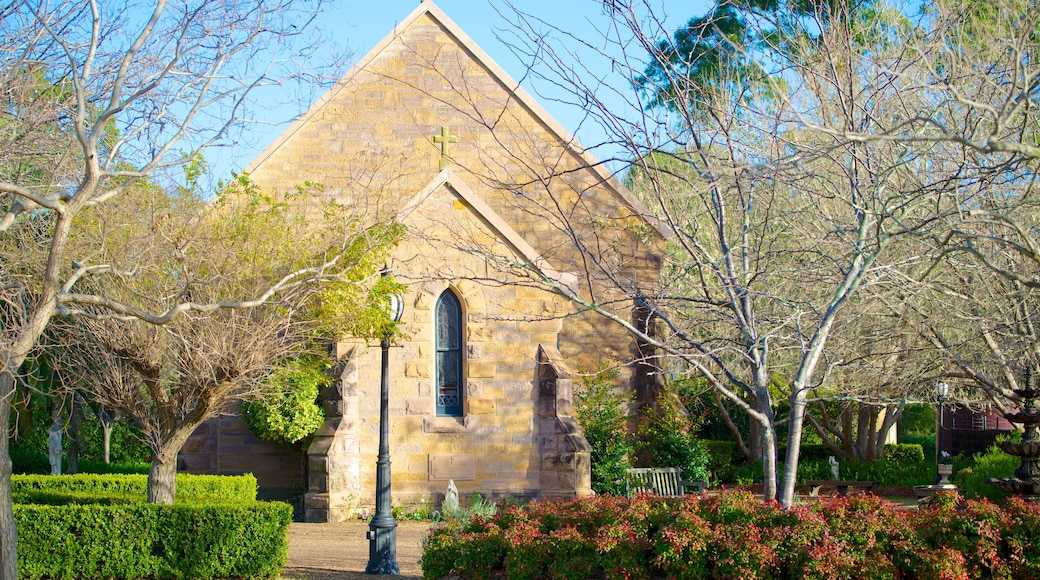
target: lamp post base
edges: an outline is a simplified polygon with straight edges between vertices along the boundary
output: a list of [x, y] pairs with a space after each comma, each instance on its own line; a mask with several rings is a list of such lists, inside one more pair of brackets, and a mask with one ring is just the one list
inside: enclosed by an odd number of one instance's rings
[[383, 527], [387, 524], [379, 525], [373, 522], [370, 527], [367, 537], [370, 542], [370, 557], [365, 572], [369, 574], [399, 575], [400, 571], [396, 556], [396, 522], [394, 521], [387, 527]]

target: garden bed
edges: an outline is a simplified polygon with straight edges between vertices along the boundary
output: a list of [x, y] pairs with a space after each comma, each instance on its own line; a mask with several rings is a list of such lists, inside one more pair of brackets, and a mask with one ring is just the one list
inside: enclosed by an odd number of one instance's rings
[[930, 578], [963, 579], [985, 577], [1040, 578], [1040, 554], [1034, 549], [1040, 539], [1040, 506], [1012, 500], [1003, 508], [988, 501], [965, 500], [953, 493], [940, 495], [932, 506], [920, 510], [908, 509], [869, 494], [807, 502], [785, 510], [774, 502], [763, 502], [750, 493], [729, 491], [706, 497], [663, 498], [656, 496], [621, 497], [603, 496], [587, 499], [503, 507], [496, 516], [447, 523], [433, 531], [422, 559], [424, 577], [434, 579], [456, 575], [462, 578], [618, 578], [635, 579], [672, 578]]

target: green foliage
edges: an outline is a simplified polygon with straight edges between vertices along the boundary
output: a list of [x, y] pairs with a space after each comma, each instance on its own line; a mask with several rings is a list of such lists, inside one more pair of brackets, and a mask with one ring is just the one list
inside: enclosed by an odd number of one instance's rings
[[891, 444], [885, 445], [882, 457], [883, 459], [891, 461], [911, 463], [916, 462], [925, 462], [925, 457], [923, 449], [920, 444], [912, 443], [900, 443], [898, 444]]
[[690, 19], [686, 26], [676, 30], [673, 38], [658, 41], [653, 58], [642, 74], [635, 79], [636, 85], [651, 98], [649, 107], [663, 107], [676, 108], [686, 98], [690, 98], [688, 85], [697, 89], [696, 101], [687, 104], [698, 110], [709, 111], [714, 97], [723, 93], [760, 93], [763, 98], [772, 98], [766, 80], [768, 74], [742, 50], [733, 48], [761, 43], [746, 26], [739, 8], [732, 3], [720, 3], [707, 15]]
[[[11, 480], [12, 495], [23, 499], [22, 503], [31, 502], [37, 493], [49, 498], [64, 494], [73, 496], [86, 495], [122, 497], [132, 497], [144, 502], [147, 494], [147, 476], [136, 474], [127, 475], [115, 474], [76, 474], [59, 476], [21, 475], [12, 475]], [[257, 483], [255, 477], [249, 474], [238, 476], [228, 476], [177, 474], [177, 502], [182, 503], [202, 501], [250, 501], [256, 499]], [[46, 503], [54, 503], [52, 498]]]
[[[42, 393], [55, 393], [57, 388], [52, 385], [56, 378], [48, 366], [49, 358], [45, 352], [36, 357], [27, 360], [22, 369], [32, 390], [18, 393], [15, 397], [13, 418], [16, 428], [10, 446], [14, 473], [50, 473], [50, 467], [47, 455], [49, 444], [47, 430], [51, 423], [50, 408], [57, 403], [50, 397]], [[110, 439], [110, 462], [121, 463], [147, 461], [152, 453], [141, 440], [138, 428], [124, 421], [114, 423]], [[84, 467], [91, 462], [103, 462], [103, 430], [101, 422], [95, 413], [88, 407], [80, 407], [82, 414], [79, 426], [79, 471], [98, 471]], [[65, 457], [74, 440], [66, 433], [62, 441]], [[63, 420], [68, 423], [67, 415]]]
[[907, 404], [897, 423], [897, 430], [900, 442], [914, 442], [920, 437], [929, 437], [934, 439], [936, 424], [936, 410], [933, 405], [925, 404]]
[[151, 464], [145, 461], [135, 462], [124, 462], [107, 464], [97, 461], [80, 461], [79, 466], [79, 473], [88, 474], [142, 474], [147, 475], [150, 470]]
[[738, 465], [746, 463], [746, 459], [734, 441], [700, 440], [700, 444], [705, 448], [708, 456], [707, 468], [709, 477], [706, 481], [713, 482], [731, 482], [735, 481], [732, 476], [733, 468]]
[[[718, 440], [732, 440], [733, 434], [723, 420], [722, 415], [712, 394], [710, 387], [702, 377], [683, 377], [672, 382], [670, 386], [679, 397], [692, 417], [696, 418], [698, 425], [698, 433], [703, 439]], [[745, 439], [750, 435], [750, 421], [747, 414], [726, 398], [720, 398], [719, 402], [725, 407], [738, 430]]]
[[308, 316], [318, 322], [318, 329], [321, 334], [335, 339], [347, 336], [370, 339], [396, 339], [399, 335], [398, 324], [393, 322], [388, 315], [388, 305], [392, 295], [402, 296], [407, 288], [395, 280], [392, 274], [380, 275], [374, 284], [366, 285], [362, 283], [382, 267], [391, 249], [396, 246], [405, 233], [404, 225], [391, 224], [387, 226], [369, 229], [365, 236], [357, 238], [346, 250], [347, 255], [356, 262], [356, 266], [346, 269], [338, 279], [325, 285], [308, 311]]
[[984, 498], [992, 500], [1001, 500], [1007, 498], [1008, 494], [985, 482], [989, 478], [1006, 478], [1014, 476], [1014, 472], [1020, 464], [1019, 459], [1002, 451], [994, 445], [988, 448], [984, 453], [978, 454], [972, 459], [955, 461], [955, 471], [953, 480], [968, 498]]
[[865, 480], [874, 481], [883, 486], [894, 485], [908, 486], [933, 481], [936, 469], [932, 463], [921, 460], [900, 460], [883, 458], [872, 462], [850, 461], [841, 463], [842, 477], [851, 480]]
[[708, 467], [710, 457], [706, 448], [702, 446], [696, 435], [696, 427], [677, 397], [665, 390], [658, 398], [655, 406], [649, 410], [639, 427], [638, 453], [642, 461], [646, 462], [648, 467], [680, 467], [683, 480], [690, 481], [708, 481], [709, 476]]
[[[799, 448], [799, 461], [814, 461], [821, 460], [826, 461], [831, 456], [835, 455], [834, 451], [825, 445], [821, 444], [802, 444]], [[786, 455], [787, 450], [786, 445], [779, 446], [779, 458], [782, 460]]]
[[28, 579], [141, 578], [268, 578], [276, 575], [286, 561], [288, 549], [288, 530], [293, 511], [288, 504], [250, 501], [205, 505], [164, 505], [141, 503], [126, 505], [16, 505], [14, 513], [19, 536], [18, 563], [20, 577]]
[[327, 372], [332, 363], [326, 359], [314, 356], [305, 356], [283, 362], [270, 374], [262, 388], [265, 395], [255, 401], [246, 401], [241, 404], [241, 413], [244, 421], [252, 432], [263, 439], [285, 445], [292, 445], [308, 438], [323, 424], [325, 417], [318, 400], [321, 389], [331, 384], [332, 379]]
[[634, 450], [627, 433], [626, 407], [630, 399], [615, 392], [613, 381], [616, 377], [616, 371], [607, 371], [588, 376], [584, 379], [582, 389], [575, 396], [575, 413], [584, 431], [591, 448], [592, 489], [599, 494], [624, 494], [626, 470], [631, 468], [631, 458]]
[[[883, 486], [909, 486], [931, 481], [934, 477], [934, 465], [923, 460], [919, 445], [896, 446], [888, 445], [885, 457], [875, 461], [869, 462], [854, 460], [839, 460], [839, 474], [841, 479], [860, 481], [874, 481]], [[827, 459], [815, 458], [799, 461], [798, 480], [802, 482], [810, 480], [830, 480], [832, 477]]]

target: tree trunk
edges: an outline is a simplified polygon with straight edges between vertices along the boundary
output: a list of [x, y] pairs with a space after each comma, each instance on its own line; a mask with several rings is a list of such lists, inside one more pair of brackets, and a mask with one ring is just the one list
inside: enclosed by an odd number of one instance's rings
[[111, 437], [116, 420], [116, 413], [101, 406], [96, 407], [96, 415], [101, 425], [102, 429], [103, 461], [106, 465], [110, 465]]
[[7, 360], [7, 366], [0, 368], [0, 580], [18, 580], [17, 563], [17, 531], [14, 519], [11, 489], [11, 478], [12, 466], [9, 453], [9, 439], [10, 407], [15, 384], [14, 375], [10, 368], [11, 361]]
[[173, 504], [175, 496], [177, 456], [184, 444], [200, 423], [196, 421], [182, 425], [171, 433], [161, 445], [158, 450], [152, 449], [153, 454], [151, 467], [148, 479], [148, 501], [152, 503]]
[[65, 473], [74, 474], [78, 472], [78, 456], [80, 448], [80, 440], [81, 432], [80, 427], [81, 421], [79, 415], [81, 411], [80, 406], [77, 402], [75, 395], [72, 395], [70, 402], [69, 417], [67, 425], [67, 429], [68, 441], [66, 455], [66, 469]]
[[775, 420], [768, 388], [768, 382], [757, 388], [756, 396], [760, 418], [758, 421], [753, 420], [750, 425], [759, 427], [757, 437], [753, 437], [751, 441], [752, 445], [757, 441], [763, 465], [763, 499], [768, 500], [776, 499], [777, 489], [777, 475], [778, 463], [775, 430]]
[[806, 390], [796, 381], [792, 387], [791, 407], [787, 443], [787, 454], [785, 460], [785, 469], [782, 481], [782, 489], [778, 499], [784, 508], [789, 508], [793, 505], [800, 451], [800, 446], [804, 421], [804, 417], [807, 406]]
[[149, 503], [155, 503], [172, 505], [174, 503], [176, 487], [176, 451], [171, 455], [158, 453], [154, 454], [148, 477], [147, 499]]
[[764, 459], [764, 447], [763, 443], [764, 435], [763, 431], [768, 430], [768, 427], [765, 427], [756, 421], [752, 420], [750, 424], [748, 442], [749, 453], [748, 454], [749, 459], [754, 460]]
[[904, 408], [903, 403], [896, 406], [885, 406], [885, 416], [880, 427], [878, 429], [878, 433], [875, 452], [876, 457], [882, 458], [884, 454], [884, 450], [888, 435], [891, 430], [897, 423], [903, 412]]
[[845, 400], [842, 404], [842, 425], [841, 434], [842, 448], [844, 452], [844, 457], [849, 458], [855, 457], [852, 433], [854, 426], [852, 410], [852, 403]]
[[102, 427], [103, 445], [103, 460], [104, 464], [109, 465], [110, 463], [110, 457], [111, 437], [114, 425], [114, 422], [101, 420]]

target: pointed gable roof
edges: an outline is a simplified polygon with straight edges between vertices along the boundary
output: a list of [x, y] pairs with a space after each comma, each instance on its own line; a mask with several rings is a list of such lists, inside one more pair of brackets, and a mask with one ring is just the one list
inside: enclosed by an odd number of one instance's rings
[[577, 279], [575, 274], [558, 271], [517, 232], [486, 203], [457, 175], [449, 168], [443, 170], [425, 187], [406, 204], [397, 214], [397, 221], [403, 223], [413, 211], [437, 190], [445, 185], [470, 208], [472, 212], [492, 230], [503, 241], [508, 245], [526, 262], [525, 266], [531, 266], [547, 278], [559, 284], [572, 293], [576, 292], [575, 286]]
[[505, 87], [509, 87], [513, 97], [550, 131], [560, 144], [583, 160], [586, 169], [623, 205], [646, 222], [663, 238], [668, 239], [673, 233], [661, 220], [657, 219], [643, 203], [625, 187], [550, 114], [431, 0], [425, 0], [400, 23], [370, 51], [341, 79], [286, 130], [256, 157], [245, 169], [245, 173], [251, 173], [262, 165], [315, 115], [336, 98], [340, 92], [349, 88], [353, 80], [360, 74], [392, 43], [420, 18], [427, 15], [440, 25]]

